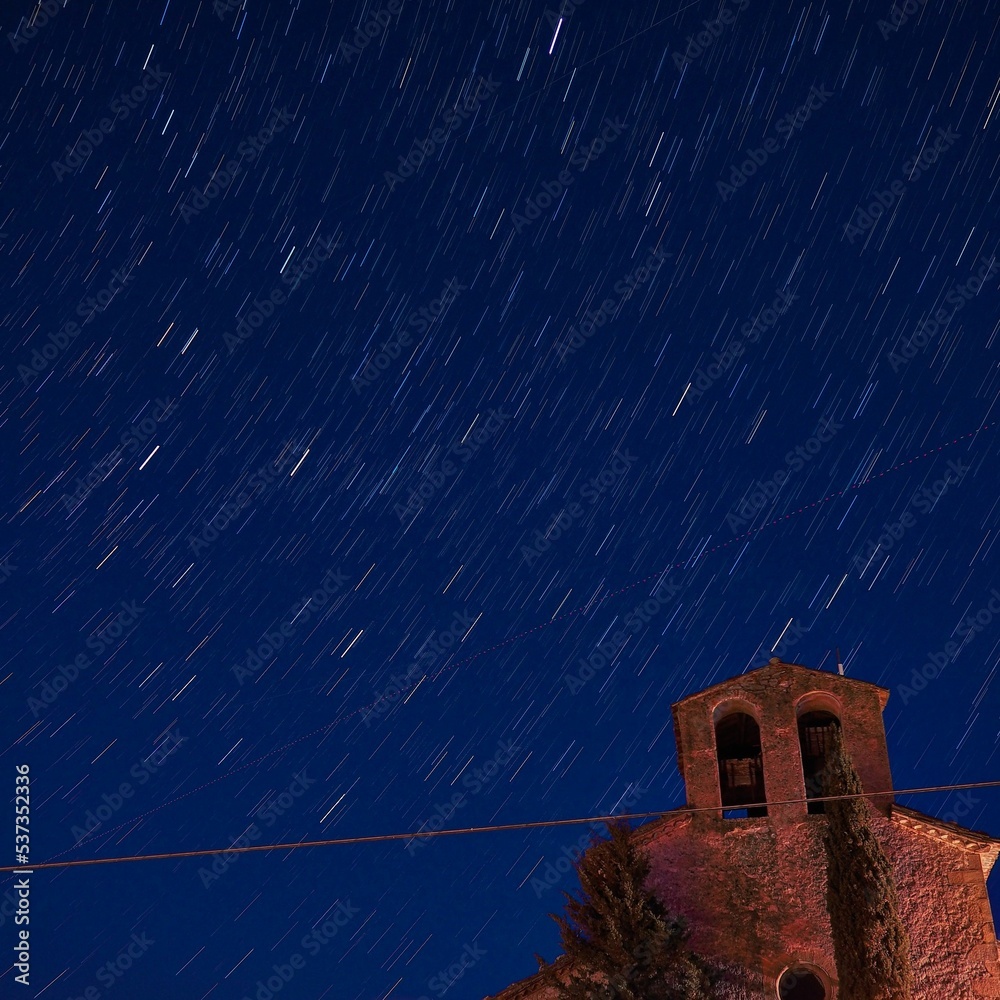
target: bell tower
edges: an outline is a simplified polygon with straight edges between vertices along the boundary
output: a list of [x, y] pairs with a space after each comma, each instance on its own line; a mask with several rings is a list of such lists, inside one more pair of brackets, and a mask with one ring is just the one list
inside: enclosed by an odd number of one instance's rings
[[892, 784], [882, 713], [889, 695], [888, 690], [866, 682], [773, 659], [764, 667], [715, 685], [681, 700], [673, 706], [678, 763], [685, 785], [688, 809], [719, 810], [700, 814], [709, 819], [765, 816], [776, 824], [799, 823], [804, 815], [823, 812], [823, 802], [801, 801], [822, 797], [826, 756], [831, 744], [832, 729], [839, 728], [866, 792], [881, 793], [870, 800], [885, 815], [892, 802]]

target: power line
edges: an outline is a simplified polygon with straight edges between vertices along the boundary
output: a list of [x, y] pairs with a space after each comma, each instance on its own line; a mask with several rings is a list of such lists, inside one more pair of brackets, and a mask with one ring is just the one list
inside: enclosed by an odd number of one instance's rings
[[682, 807], [672, 810], [514, 823], [436, 831], [421, 831], [273, 844], [105, 858], [95, 858], [43, 863], [24, 866], [0, 866], [0, 872], [33, 872], [37, 870], [155, 860], [174, 859], [256, 852], [372, 843], [493, 832], [500, 832], [597, 823], [619, 820], [662, 818], [674, 814], [688, 814], [772, 807], [777, 806], [898, 795], [905, 795], [979, 788], [1000, 787], [1000, 780], [983, 782], [933, 786], [927, 787], [764, 802], [730, 807], [706, 807], [690, 808]]

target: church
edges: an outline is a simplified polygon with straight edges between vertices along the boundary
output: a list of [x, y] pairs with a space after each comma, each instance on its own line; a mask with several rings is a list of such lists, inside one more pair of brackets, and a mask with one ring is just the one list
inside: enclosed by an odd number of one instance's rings
[[[639, 828], [635, 835], [651, 859], [650, 887], [671, 913], [685, 917], [691, 932], [689, 946], [720, 972], [719, 1000], [838, 1000], [838, 987], [826, 898], [823, 801], [822, 776], [832, 731], [837, 727], [872, 804], [874, 829], [893, 869], [902, 917], [909, 936], [915, 1000], [973, 1000], [1000, 997], [1000, 953], [985, 882], [1000, 851], [1000, 840], [895, 803], [882, 713], [890, 691], [870, 683], [773, 659], [769, 664], [686, 697], [672, 706], [679, 769], [685, 784], [687, 804]], [[546, 1000], [553, 995], [535, 975], [502, 991], [494, 1000]]]

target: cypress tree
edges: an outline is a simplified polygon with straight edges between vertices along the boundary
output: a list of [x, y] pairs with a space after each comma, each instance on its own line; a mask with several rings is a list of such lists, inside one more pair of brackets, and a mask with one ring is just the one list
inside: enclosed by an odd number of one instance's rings
[[[824, 803], [828, 824], [825, 841], [828, 869], [827, 906], [831, 922], [833, 943], [841, 1000], [912, 1000], [912, 983], [908, 937], [899, 913], [898, 898], [890, 864], [874, 832], [868, 800], [858, 797]], [[863, 792], [861, 781], [846, 751], [838, 726], [833, 729], [833, 745], [825, 770], [824, 795], [854, 795]]]
[[710, 982], [705, 965], [686, 946], [688, 932], [683, 920], [670, 916], [660, 902], [645, 886], [650, 870], [649, 860], [635, 842], [627, 821], [609, 824], [609, 840], [595, 840], [575, 865], [581, 892], [576, 896], [563, 892], [566, 901], [565, 916], [550, 914], [558, 925], [565, 957], [550, 965], [537, 956], [542, 975], [561, 1000], [710, 1000]]

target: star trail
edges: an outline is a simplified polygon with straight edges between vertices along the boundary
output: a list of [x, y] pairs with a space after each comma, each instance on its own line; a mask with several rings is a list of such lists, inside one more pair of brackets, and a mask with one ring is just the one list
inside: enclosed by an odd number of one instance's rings
[[498, 992], [558, 953], [554, 912], [574, 879], [538, 879], [576, 847], [581, 822], [652, 815], [683, 804], [670, 704], [778, 657], [889, 687], [885, 721], [896, 788], [933, 790], [899, 801], [943, 819], [999, 836], [1000, 578], [997, 573], [1000, 253], [993, 230], [1000, 175], [997, 9], [917, 0], [840, 4], [532, 2], [165, 0], [161, 5], [11, 0], [0, 13], [7, 109], [0, 148], [0, 251], [6, 283], [2, 407], [6, 516], [0, 543], [2, 761], [10, 807], [0, 881], [0, 935], [8, 957], [30, 939], [30, 984], [9, 959], [0, 969], [3, 994], [77, 1000], [175, 995], [190, 1000], [471, 1000]]

